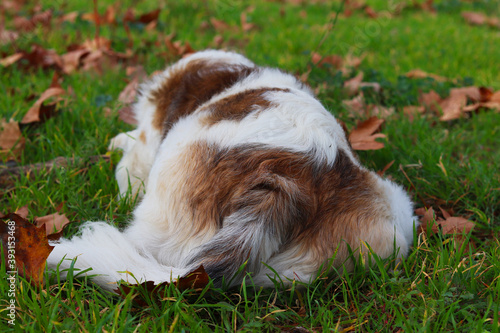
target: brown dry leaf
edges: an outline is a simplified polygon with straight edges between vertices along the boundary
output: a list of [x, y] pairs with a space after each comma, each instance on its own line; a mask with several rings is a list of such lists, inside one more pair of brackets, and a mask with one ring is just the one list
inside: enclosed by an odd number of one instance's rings
[[463, 87], [461, 88], [454, 88], [450, 90], [450, 96], [443, 100], [439, 103], [443, 113], [439, 120], [446, 121], [462, 118], [464, 114], [464, 109], [467, 103], [468, 99], [475, 101], [481, 101], [481, 93], [479, 87]]
[[79, 67], [81, 62], [80, 63], [81, 58], [87, 55], [90, 51], [86, 49], [78, 49], [61, 55], [62, 65], [62, 69], [66, 74], [70, 74], [75, 71]]
[[349, 96], [355, 95], [359, 92], [360, 86], [364, 76], [364, 72], [359, 72], [356, 76], [344, 82], [344, 87], [346, 90]]
[[8, 122], [4, 119], [0, 119], [0, 159], [3, 160], [19, 160], [20, 157], [25, 145], [25, 139], [22, 135], [18, 122], [11, 120]]
[[487, 16], [481, 13], [473, 12], [464, 12], [463, 11], [462, 16], [467, 22], [468, 23], [472, 25], [482, 25], [486, 24], [488, 20]]
[[[198, 268], [173, 282], [176, 287], [181, 291], [189, 289], [194, 289], [199, 290], [206, 287], [209, 283], [210, 279], [203, 266], [198, 267]], [[139, 286], [147, 291], [150, 299], [156, 302], [161, 302], [164, 296], [161, 292], [171, 283], [167, 282], [164, 282], [157, 285], [152, 281], [147, 281], [138, 285], [126, 284], [122, 284], [114, 291], [124, 298], [134, 289]], [[148, 303], [143, 293], [138, 293], [135, 290], [136, 297], [134, 297], [134, 301], [141, 306], [148, 306]]]
[[24, 54], [22, 53], [16, 53], [1, 59], [0, 60], [0, 65], [7, 67], [13, 64], [22, 58], [23, 58]]
[[[9, 271], [16, 271], [34, 284], [40, 284], [43, 280], [43, 276], [46, 260], [54, 247], [48, 244], [45, 228], [38, 228], [17, 214], [11, 213], [0, 219], [0, 233], [6, 261]], [[11, 249], [16, 252], [14, 258], [9, 257], [9, 250]], [[9, 247], [9, 245], [14, 245], [14, 247]], [[15, 238], [14, 242], [11, 238]]]
[[407, 73], [406, 74], [407, 77], [412, 78], [425, 78], [429, 77], [434, 79], [435, 80], [441, 82], [448, 81], [450, 80], [446, 78], [435, 74], [425, 72], [419, 69], [414, 69]]
[[421, 104], [426, 108], [437, 114], [439, 113], [439, 104], [441, 103], [442, 99], [438, 93], [437, 93], [433, 90], [432, 90], [427, 93], [421, 93], [419, 97], [419, 103]]
[[157, 9], [152, 11], [141, 15], [135, 20], [138, 22], [140, 22], [144, 24], [149, 24], [158, 20], [159, 15], [161, 11], [161, 9], [159, 8]]
[[342, 103], [349, 113], [349, 116], [354, 117], [363, 116], [365, 115], [366, 107], [364, 96], [361, 92], [360, 94], [350, 100], [343, 100]]
[[209, 19], [211, 23], [217, 32], [221, 33], [230, 29], [231, 29], [230, 25], [225, 22], [217, 19], [213, 17]]
[[59, 232], [71, 221], [63, 214], [55, 213], [51, 214], [41, 217], [35, 217], [36, 227], [40, 227], [45, 224], [46, 235], [54, 234]]
[[377, 18], [378, 16], [378, 15], [375, 11], [374, 9], [367, 5], [366, 7], [365, 5], [364, 12], [368, 17], [373, 18]]
[[380, 118], [386, 118], [394, 114], [396, 108], [392, 107], [387, 107], [380, 105], [369, 105], [368, 107], [369, 113], [370, 115], [379, 117]]
[[314, 64], [321, 67], [323, 64], [327, 64], [331, 65], [335, 68], [338, 69], [342, 67], [343, 63], [343, 59], [341, 56], [337, 55], [333, 55], [321, 56], [319, 53], [313, 52], [311, 56], [312, 56], [311, 60], [313, 64]]
[[441, 220], [437, 222], [441, 226], [443, 234], [455, 234], [468, 233], [475, 227], [474, 223], [462, 217], [447, 217], [445, 221]]
[[80, 14], [76, 11], [75, 11], [65, 14], [59, 18], [59, 22], [69, 22], [74, 23], [78, 17], [79, 15]]
[[19, 208], [15, 211], [15, 215], [16, 214], [20, 216], [26, 220], [29, 214], [28, 204]]
[[2, 29], [1, 25], [0, 27], [0, 46], [8, 44], [17, 40], [19, 37], [20, 36], [18, 32], [7, 30]]
[[354, 129], [353, 129], [349, 135], [349, 140], [353, 149], [356, 150], [376, 150], [384, 148], [384, 143], [378, 142], [374, 140], [377, 138], [385, 138], [387, 135], [380, 133], [373, 134], [379, 130], [384, 120], [373, 116], [367, 120], [358, 124], [358, 126]]
[[426, 232], [429, 224], [432, 223], [431, 227], [431, 231], [436, 234], [439, 230], [439, 229], [436, 223], [434, 223], [435, 219], [435, 214], [433, 209], [431, 206], [428, 210], [424, 207], [416, 209], [415, 210], [415, 214], [424, 217], [420, 218], [421, 224], [418, 229], [419, 229], [419, 233]]
[[41, 108], [44, 101], [52, 97], [61, 95], [66, 93], [66, 91], [59, 87], [50, 87], [45, 91], [28, 111], [22, 119], [21, 124], [26, 124], [36, 122], [40, 122], [41, 120], [50, 118], [53, 115], [49, 112], [52, 110]]
[[247, 22], [247, 14], [244, 12], [242, 12], [240, 16], [240, 21], [242, 29], [245, 32], [247, 32], [255, 28], [255, 24]]

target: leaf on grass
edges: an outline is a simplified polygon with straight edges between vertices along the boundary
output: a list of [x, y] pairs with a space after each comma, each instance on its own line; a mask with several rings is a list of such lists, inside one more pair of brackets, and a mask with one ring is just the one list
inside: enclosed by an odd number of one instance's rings
[[40, 217], [35, 217], [36, 227], [40, 227], [45, 224], [46, 236], [60, 232], [70, 221], [64, 214], [55, 213], [44, 216]]
[[240, 21], [241, 27], [244, 32], [247, 32], [255, 28], [255, 24], [247, 22], [247, 13], [243, 12], [242, 12], [240, 16]]
[[66, 74], [70, 74], [76, 70], [77, 70], [80, 65], [81, 61], [81, 58], [89, 54], [90, 52], [89, 50], [85, 49], [78, 49], [66, 53], [61, 55], [62, 65], [62, 69]]
[[450, 80], [446, 78], [435, 74], [425, 72], [419, 69], [414, 69], [407, 73], [406, 74], [407, 77], [412, 78], [425, 78], [429, 77], [434, 79], [435, 80], [441, 82], [448, 81]]
[[136, 20], [138, 22], [140, 22], [144, 24], [149, 24], [157, 21], [161, 10], [160, 8], [157, 9], [150, 12], [145, 13], [139, 16]]
[[215, 30], [221, 33], [223, 32], [231, 29], [231, 26], [225, 22], [221, 20], [211, 17], [210, 19], [210, 23], [211, 23]]
[[5, 45], [11, 43], [15, 41], [19, 38], [20, 34], [18, 32], [14, 31], [7, 30], [3, 29], [0, 25], [0, 46]]
[[441, 103], [442, 99], [438, 93], [437, 93], [433, 90], [432, 90], [427, 93], [421, 93], [419, 97], [419, 103], [422, 104], [425, 108], [430, 110], [436, 114], [440, 113], [439, 112], [439, 104]]
[[19, 160], [20, 157], [25, 145], [25, 139], [22, 135], [18, 122], [11, 120], [8, 122], [4, 119], [0, 119], [0, 160]]
[[25, 219], [28, 217], [29, 213], [28, 205], [26, 205], [19, 208], [15, 211], [15, 215], [16, 214], [20, 216]]
[[349, 136], [349, 140], [353, 149], [356, 150], [376, 150], [384, 148], [384, 143], [375, 141], [376, 138], [385, 138], [387, 135], [380, 133], [373, 134], [379, 130], [384, 120], [374, 116], [369, 119], [363, 122], [359, 123], [357, 127], [350, 132]]
[[[440, 207], [440, 209], [442, 216], [437, 216], [432, 208], [427, 209], [421, 208], [415, 210], [415, 214], [422, 216], [420, 220], [422, 223], [419, 228], [419, 232], [427, 232], [429, 223], [431, 225], [431, 233], [438, 233], [440, 229], [443, 235], [452, 235], [458, 245], [461, 246], [465, 240], [463, 234], [469, 233], [475, 227], [475, 223], [463, 217], [455, 217], [445, 210]], [[469, 244], [466, 245], [466, 250], [469, 245], [475, 246], [473, 242], [469, 240]]]
[[[19, 274], [23, 275], [26, 279], [35, 284], [40, 284], [43, 280], [43, 276], [46, 260], [54, 247], [48, 244], [45, 228], [38, 228], [17, 214], [11, 213], [0, 219], [0, 233], [4, 252], [4, 256], [7, 261], [9, 270], [16, 270]], [[13, 249], [15, 253], [14, 258], [9, 258], [9, 245], [14, 245]]]
[[467, 100], [477, 101], [481, 101], [481, 93], [479, 87], [463, 87], [461, 88], [454, 88], [450, 90], [450, 95], [439, 103], [443, 113], [439, 120], [446, 121], [462, 118], [464, 114], [464, 108], [467, 104]]
[[343, 59], [341, 56], [337, 55], [333, 55], [321, 56], [319, 53], [313, 52], [311, 56], [312, 56], [311, 60], [313, 64], [314, 64], [321, 67], [324, 64], [328, 64], [332, 66], [337, 69], [341, 68], [343, 64]]
[[[162, 300], [163, 296], [160, 292], [171, 283], [167, 282], [163, 282], [159, 284], [156, 284], [152, 281], [147, 281], [140, 284], [126, 284], [124, 283], [120, 284], [119, 288], [114, 291], [122, 297], [126, 297], [133, 289], [136, 296], [134, 300], [137, 304], [144, 307], [148, 305], [146, 296], [153, 301], [158, 302]], [[173, 282], [176, 287], [181, 291], [189, 289], [194, 289], [198, 290], [206, 287], [209, 283], [210, 279], [203, 266], [198, 267], [198, 268]], [[137, 287], [146, 291], [148, 295], [147, 296], [142, 293], [138, 293]]]
[[364, 96], [361, 92], [359, 95], [350, 100], [343, 100], [342, 103], [343, 105], [349, 113], [350, 116], [353, 117], [364, 116], [365, 114], [366, 106], [364, 98]]
[[47, 107], [43, 107], [43, 102], [52, 97], [53, 97], [65, 94], [66, 92], [65, 90], [59, 87], [50, 87], [45, 91], [28, 111], [25, 115], [21, 121], [21, 124], [27, 124], [35, 122], [40, 122], [41, 120], [45, 120], [51, 117], [54, 113], [55, 108]]
[[482, 25], [486, 24], [488, 20], [487, 16], [481, 13], [475, 12], [464, 12], [463, 11], [462, 16], [466, 21], [468, 23], [472, 25]]
[[13, 54], [4, 58], [0, 59], [0, 65], [7, 67], [15, 63], [19, 60], [23, 58], [24, 54], [25, 53], [19, 52], [14, 54]]
[[347, 94], [350, 96], [354, 95], [358, 93], [364, 76], [364, 72], [359, 72], [356, 76], [350, 79], [345, 81], [343, 87], [347, 90]]

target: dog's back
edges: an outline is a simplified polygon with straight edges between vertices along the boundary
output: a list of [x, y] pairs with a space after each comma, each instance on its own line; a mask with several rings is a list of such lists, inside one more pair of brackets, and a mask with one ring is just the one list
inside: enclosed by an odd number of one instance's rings
[[[355, 157], [342, 129], [335, 119], [314, 97], [310, 90], [292, 76], [277, 70], [257, 67], [239, 54], [217, 51], [205, 51], [187, 57], [144, 85], [135, 110], [139, 122], [137, 130], [117, 136], [111, 145], [124, 149], [124, 155], [117, 169], [116, 178], [123, 194], [131, 184], [133, 192], [144, 193], [143, 199], [135, 211], [131, 226], [121, 234], [118, 246], [131, 247], [160, 268], [157, 273], [148, 274], [138, 269], [144, 264], [124, 263], [126, 269], [147, 279], [158, 280], [164, 270], [164, 281], [175, 275], [203, 265], [216, 284], [231, 279], [241, 265], [246, 264], [246, 271], [252, 273], [256, 284], [270, 285], [271, 266], [284, 280], [298, 279], [307, 282], [334, 256], [333, 266], [350, 268], [349, 247], [356, 252], [368, 253], [367, 243], [378, 256], [387, 257], [397, 251], [401, 256], [407, 252], [413, 236], [414, 222], [411, 201], [400, 187], [363, 168]], [[241, 276], [233, 280], [233, 284], [239, 283]]]

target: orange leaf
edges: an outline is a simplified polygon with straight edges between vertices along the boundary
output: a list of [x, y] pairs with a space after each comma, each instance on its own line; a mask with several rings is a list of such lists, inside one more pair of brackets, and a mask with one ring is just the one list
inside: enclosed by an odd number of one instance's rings
[[463, 11], [462, 16], [467, 22], [468, 23], [472, 25], [483, 25], [487, 23], [488, 18], [484, 14], [475, 12], [464, 12]]
[[51, 214], [41, 217], [35, 217], [37, 227], [42, 227], [40, 226], [45, 225], [46, 235], [50, 235], [56, 233], [60, 231], [70, 222], [68, 218], [63, 214], [53, 213], [55, 214]]
[[365, 121], [358, 124], [357, 128], [353, 129], [349, 135], [349, 140], [353, 149], [356, 150], [377, 150], [383, 148], [384, 144], [380, 142], [375, 141], [376, 138], [382, 138], [387, 137], [382, 133], [374, 134], [380, 127], [384, 121], [383, 119], [380, 119], [374, 116], [369, 119]]
[[9, 270], [18, 272], [31, 282], [37, 284], [42, 282], [46, 260], [53, 248], [48, 243], [45, 228], [38, 228], [23, 218], [16, 214], [11, 213], [1, 219], [0, 224], [0, 232], [3, 248], [4, 255]]
[[25, 142], [25, 138], [23, 137], [18, 123], [12, 120], [8, 122], [4, 119], [0, 119], [0, 159], [10, 159], [19, 160], [21, 154], [24, 149]]
[[41, 108], [44, 101], [52, 97], [60, 95], [65, 94], [65, 90], [61, 88], [57, 87], [51, 87], [46, 90], [39, 98], [31, 108], [30, 108], [21, 121], [21, 124], [26, 124], [34, 122], [40, 122], [41, 118]]
[[0, 59], [0, 65], [7, 67], [11, 65], [21, 59], [24, 55], [21, 51], [20, 53], [16, 53], [12, 55], [6, 57], [2, 59]]

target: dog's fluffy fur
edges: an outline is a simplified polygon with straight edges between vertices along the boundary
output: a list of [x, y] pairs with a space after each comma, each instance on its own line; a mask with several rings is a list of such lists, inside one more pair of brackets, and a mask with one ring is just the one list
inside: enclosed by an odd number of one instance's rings
[[[99, 274], [94, 280], [107, 289], [115, 289], [115, 281], [124, 280], [131, 282], [149, 280], [160, 282], [175, 279], [202, 265], [217, 286], [225, 278], [228, 282], [245, 262], [245, 272], [251, 272], [255, 285], [270, 286], [277, 272], [285, 283], [295, 280], [309, 282], [324, 264], [330, 263], [335, 268], [352, 269], [349, 251], [359, 254], [368, 252], [366, 244], [381, 258], [407, 254], [416, 224], [411, 202], [402, 188], [362, 167], [351, 149], [342, 127], [305, 86], [292, 76], [275, 69], [258, 67], [239, 54], [219, 51], [204, 51], [186, 57], [145, 83], [134, 109], [138, 123], [137, 129], [114, 137], [110, 146], [124, 150], [123, 157], [117, 168], [116, 176], [122, 195], [129, 189], [143, 197], [135, 211], [131, 225], [123, 231], [103, 222], [90, 222], [84, 225], [80, 236], [57, 242], [48, 260], [48, 268], [69, 269], [72, 258], [76, 258], [75, 269], [93, 268], [88, 274]], [[232, 279], [232, 285], [240, 283], [243, 273]]]

